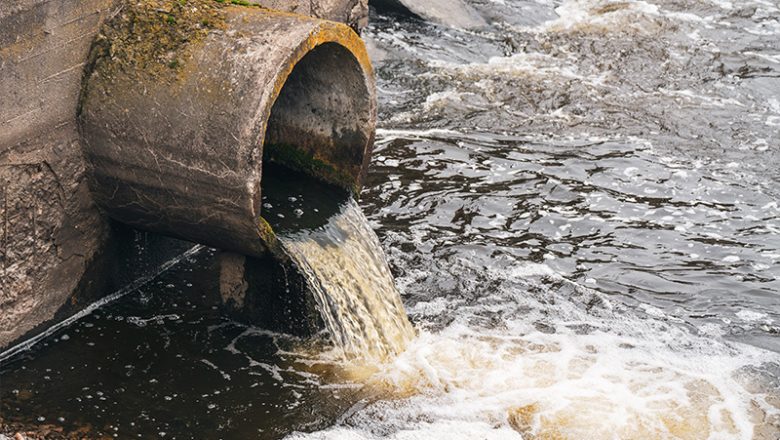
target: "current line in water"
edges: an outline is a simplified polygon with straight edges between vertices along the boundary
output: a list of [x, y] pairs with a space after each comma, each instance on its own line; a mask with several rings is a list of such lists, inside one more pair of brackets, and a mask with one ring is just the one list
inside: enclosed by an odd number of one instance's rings
[[30, 349], [37, 343], [61, 329], [69, 326], [98, 309], [135, 291], [156, 278], [183, 260], [197, 254], [206, 247], [200, 245], [196, 245], [183, 253], [163, 263], [156, 271], [137, 279], [123, 288], [89, 305], [85, 308], [72, 316], [54, 325], [37, 335], [0, 353], [0, 364], [19, 353]]

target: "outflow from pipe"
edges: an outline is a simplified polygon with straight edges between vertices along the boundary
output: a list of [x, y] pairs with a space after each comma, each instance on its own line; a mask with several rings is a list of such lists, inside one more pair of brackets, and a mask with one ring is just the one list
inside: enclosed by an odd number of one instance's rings
[[202, 9], [182, 9], [181, 14], [168, 14], [141, 4], [131, 5], [107, 23], [94, 47], [80, 105], [79, 122], [91, 175], [91, 188], [97, 202], [113, 219], [140, 228], [248, 255], [261, 256], [273, 246], [273, 234], [262, 219], [263, 160], [269, 160], [356, 192], [362, 183], [372, 148], [376, 119], [376, 105], [373, 72], [362, 39], [347, 25], [254, 7], [220, 5], [204, 0]]

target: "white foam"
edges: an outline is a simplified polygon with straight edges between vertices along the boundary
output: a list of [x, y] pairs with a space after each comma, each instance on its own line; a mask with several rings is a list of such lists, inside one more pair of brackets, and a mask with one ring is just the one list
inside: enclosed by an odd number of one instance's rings
[[689, 89], [679, 90], [671, 90], [659, 87], [658, 92], [663, 95], [678, 97], [690, 102], [694, 102], [698, 105], [704, 104], [722, 108], [724, 107], [731, 106], [746, 107], [744, 104], [733, 98], [723, 98], [715, 96], [709, 96], [701, 94], [698, 94]]
[[579, 31], [601, 32], [626, 31], [632, 31], [643, 32], [656, 29], [658, 25], [656, 18], [661, 16], [658, 6], [642, 1], [630, 1], [617, 3], [601, 2], [595, 2], [591, 0], [568, 0], [555, 9], [558, 18], [545, 23], [537, 30], [542, 32]]
[[463, 134], [454, 130], [444, 129], [411, 130], [393, 129], [382, 129], [380, 128], [376, 130], [377, 143], [385, 144], [400, 138], [427, 138], [439, 136], [459, 136]]
[[53, 325], [46, 330], [31, 338], [0, 353], [0, 362], [10, 358], [22, 352], [30, 349], [39, 342], [89, 315], [95, 311], [127, 295], [136, 291], [185, 259], [195, 256], [205, 248], [201, 245], [195, 245], [186, 251], [162, 264], [153, 272], [141, 277], [130, 283], [123, 288], [89, 305], [82, 310], [66, 319]]
[[766, 313], [749, 310], [745, 309], [738, 312], [736, 314], [737, 317], [746, 322], [754, 322], [767, 321], [771, 322], [771, 320]]
[[[445, 421], [435, 421], [430, 423], [420, 423], [413, 429], [399, 431], [383, 438], [391, 440], [428, 440], [432, 439], [467, 440], [483, 439], [488, 440], [518, 440], [523, 438], [515, 431], [505, 427], [495, 427], [485, 423], [475, 422]], [[344, 428], [335, 428], [330, 430], [311, 434], [296, 433], [288, 437], [288, 439], [337, 440], [362, 440], [368, 438], [378, 438], [373, 436], [367, 438], [364, 433]]]
[[[385, 392], [388, 398], [354, 410], [345, 424], [313, 435], [296, 434], [293, 438], [336, 439], [371, 439], [381, 437], [415, 439], [491, 438], [577, 438], [600, 439], [678, 438], [752, 439], [756, 414], [780, 414], [780, 409], [766, 404], [766, 393], [777, 394], [777, 390], [748, 391], [738, 377], [742, 367], [780, 361], [778, 354], [719, 339], [723, 331], [717, 326], [697, 335], [683, 327], [667, 323], [667, 317], [656, 309], [644, 308], [650, 316], [642, 317], [623, 307], [612, 304], [604, 295], [560, 277], [546, 265], [535, 264], [488, 272], [488, 276], [516, 287], [486, 291], [476, 304], [460, 303], [449, 307], [444, 299], [437, 300], [433, 311], [452, 314], [455, 321], [439, 332], [421, 331], [405, 352], [379, 369], [366, 383]], [[552, 289], [539, 298], [517, 287], [532, 277], [538, 287], [553, 282], [572, 287]], [[473, 324], [482, 313], [501, 317], [502, 325], [495, 329]], [[539, 332], [533, 323], [540, 320], [554, 324], [554, 331]], [[576, 329], [585, 327], [591, 330], [583, 332]]]
[[[567, 79], [589, 80], [579, 73], [575, 64], [562, 63], [560, 59], [542, 53], [532, 52], [528, 53], [523, 52], [506, 57], [492, 57], [485, 63], [478, 63], [460, 64], [438, 60], [430, 61], [431, 66], [435, 68], [452, 71], [466, 77], [483, 78], [488, 75], [515, 76], [531, 75], [548, 77], [557, 76]], [[592, 82], [598, 80], [594, 78]]]

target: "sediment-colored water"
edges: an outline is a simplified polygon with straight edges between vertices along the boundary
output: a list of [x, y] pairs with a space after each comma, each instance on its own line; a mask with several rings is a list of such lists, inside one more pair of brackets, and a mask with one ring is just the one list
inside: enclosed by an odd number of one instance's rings
[[358, 363], [374, 363], [383, 361], [402, 352], [414, 337], [414, 331], [408, 319], [380, 242], [357, 202], [351, 194], [334, 186], [324, 184], [303, 174], [294, 172], [273, 163], [266, 163], [264, 169], [263, 218], [272, 227], [284, 253], [291, 261], [293, 267], [302, 274], [316, 303], [329, 339], [334, 345], [332, 354]]
[[303, 230], [279, 235], [279, 239], [287, 253], [307, 279], [331, 338], [344, 357], [361, 361], [381, 361], [401, 353], [414, 337], [414, 331], [408, 320], [380, 243], [357, 203], [350, 196], [344, 204], [339, 213], [330, 218], [326, 224], [314, 230]]

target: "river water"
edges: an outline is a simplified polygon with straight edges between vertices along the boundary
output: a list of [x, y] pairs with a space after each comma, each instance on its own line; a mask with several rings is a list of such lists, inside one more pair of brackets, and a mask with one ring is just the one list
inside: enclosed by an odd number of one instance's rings
[[490, 25], [468, 31], [397, 16], [376, 14], [366, 36], [378, 76], [380, 123], [375, 156], [360, 203], [383, 246], [417, 336], [402, 354], [384, 363], [365, 365], [344, 362], [321, 341], [302, 340], [234, 322], [202, 302], [215, 301], [200, 269], [210, 264], [211, 250], [190, 257], [145, 287], [92, 314], [0, 367], [3, 414], [9, 424], [39, 423], [109, 435], [177, 438], [452, 439], [611, 439], [615, 438], [780, 439], [780, 38], [780, 5], [777, 1], [675, 0], [646, 2], [475, 0], [471, 4]]

